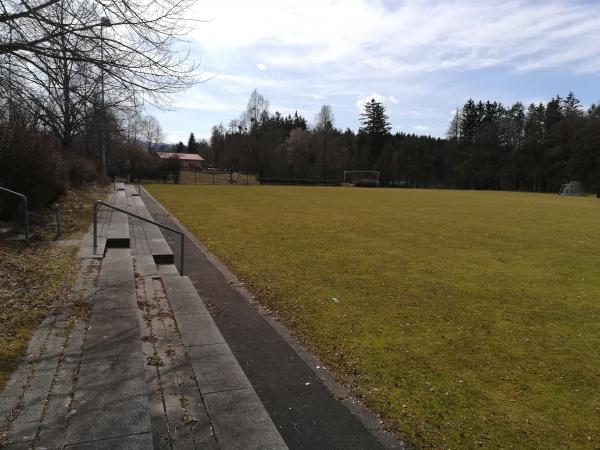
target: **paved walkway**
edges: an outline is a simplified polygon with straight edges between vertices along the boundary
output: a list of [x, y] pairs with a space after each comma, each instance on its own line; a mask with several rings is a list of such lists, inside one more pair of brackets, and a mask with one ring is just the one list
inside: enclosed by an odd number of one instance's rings
[[[82, 240], [79, 253], [81, 263], [76, 286], [67, 303], [56, 307], [43, 322], [30, 342], [25, 360], [11, 378], [0, 398], [0, 436], [2, 448], [13, 449], [28, 448], [127, 449], [174, 448], [191, 449], [288, 448], [189, 279], [179, 275], [172, 264], [173, 254], [157, 227], [117, 212], [105, 211], [100, 216], [98, 250], [93, 249], [90, 233]], [[111, 199], [112, 203], [145, 216], [150, 216], [143, 203], [130, 187], [120, 186]]]

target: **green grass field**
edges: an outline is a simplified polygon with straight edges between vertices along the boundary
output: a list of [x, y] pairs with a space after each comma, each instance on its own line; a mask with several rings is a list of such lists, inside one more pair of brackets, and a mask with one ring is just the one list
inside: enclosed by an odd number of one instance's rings
[[402, 437], [418, 447], [475, 448], [600, 448], [600, 200], [593, 198], [567, 198], [556, 195], [465, 191], [295, 187], [150, 185], [149, 190], [235, 272], [322, 360]]

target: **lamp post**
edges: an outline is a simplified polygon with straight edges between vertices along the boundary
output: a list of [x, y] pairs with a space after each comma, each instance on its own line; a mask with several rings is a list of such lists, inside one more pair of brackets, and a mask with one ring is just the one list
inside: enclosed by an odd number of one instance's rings
[[[8, 85], [7, 108], [7, 117], [10, 124], [12, 115], [12, 54], [10, 51], [8, 54]], [[12, 44], [12, 34], [13, 30], [11, 25], [9, 31], [9, 44]]]
[[102, 122], [101, 127], [101, 147], [102, 169], [102, 175], [103, 183], [106, 179], [107, 175], [106, 141], [106, 117], [105, 100], [104, 61], [104, 41], [103, 28], [113, 26], [107, 17], [102, 17], [100, 21], [100, 32], [101, 54], [101, 110], [102, 108], [101, 118]]

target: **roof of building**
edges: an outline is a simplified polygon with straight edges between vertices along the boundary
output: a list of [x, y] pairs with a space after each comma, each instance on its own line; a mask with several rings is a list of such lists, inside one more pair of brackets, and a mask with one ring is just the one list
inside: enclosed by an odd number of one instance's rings
[[183, 153], [161, 152], [156, 153], [160, 158], [167, 159], [171, 158], [189, 161], [204, 161], [204, 158], [197, 154]]

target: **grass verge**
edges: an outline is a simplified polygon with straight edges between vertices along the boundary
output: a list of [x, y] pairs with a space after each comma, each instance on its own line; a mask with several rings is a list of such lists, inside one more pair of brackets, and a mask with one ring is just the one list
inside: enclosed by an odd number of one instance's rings
[[253, 186], [245, 187], [152, 185], [146, 187], [237, 274], [336, 373], [337, 377], [384, 417], [388, 426], [418, 447], [471, 448], [596, 448], [600, 447], [600, 280], [598, 273], [600, 201], [594, 198], [567, 198], [554, 195], [490, 192]]
[[[0, 302], [3, 306], [0, 310], [0, 391], [4, 387], [11, 374], [17, 367], [26, 349], [30, 337], [51, 306], [58, 304], [66, 297], [72, 287], [76, 273], [75, 267], [77, 248], [73, 246], [62, 246], [46, 241], [35, 241], [29, 248], [20, 242], [0, 241]], [[102, 190], [95, 188], [88, 188], [84, 190], [68, 191], [59, 200], [62, 210], [63, 238], [77, 237], [89, 227], [93, 200], [103, 195]], [[32, 213], [32, 231], [38, 240], [49, 240], [55, 236], [53, 212], [49, 207]]]

